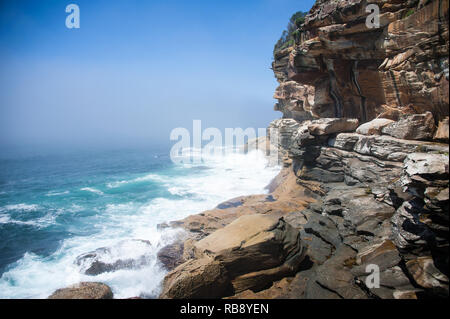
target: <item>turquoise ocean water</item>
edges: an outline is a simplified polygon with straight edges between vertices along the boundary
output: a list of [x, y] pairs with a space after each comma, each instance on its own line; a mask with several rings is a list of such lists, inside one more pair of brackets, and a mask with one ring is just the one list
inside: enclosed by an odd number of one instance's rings
[[[84, 153], [0, 159], [0, 298], [45, 298], [56, 289], [83, 281], [99, 281], [109, 284], [118, 299], [137, 296], [156, 297], [160, 291], [160, 284], [166, 272], [157, 261], [156, 254], [159, 249], [174, 240], [180, 231], [169, 229], [157, 229], [158, 224], [175, 220], [213, 208], [220, 203], [235, 196], [266, 193], [264, 188], [279, 171], [280, 167], [269, 167], [266, 158], [259, 152], [210, 156], [203, 162], [195, 164], [174, 164], [166, 152], [141, 151], [103, 151]], [[112, 248], [103, 258], [112, 262], [118, 259], [145, 259], [145, 263], [137, 267], [126, 268], [90, 276], [83, 273], [84, 266], [75, 263], [76, 257], [102, 247]], [[148, 244], [143, 244], [135, 239], [145, 240]]]

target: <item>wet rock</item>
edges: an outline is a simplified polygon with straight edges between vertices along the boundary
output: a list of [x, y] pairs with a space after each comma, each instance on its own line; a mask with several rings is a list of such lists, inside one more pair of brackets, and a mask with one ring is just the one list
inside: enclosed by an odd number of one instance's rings
[[184, 243], [181, 241], [163, 247], [157, 254], [157, 258], [163, 265], [168, 271], [172, 270], [181, 264], [185, 262], [183, 255], [184, 251]]
[[153, 258], [151, 248], [151, 243], [148, 241], [135, 239], [137, 240], [127, 240], [119, 242], [117, 245], [109, 247], [102, 247], [95, 250], [81, 255], [76, 258], [75, 263], [81, 268], [81, 272], [85, 274], [94, 276], [106, 272], [111, 272], [123, 269], [130, 269], [144, 267]]
[[113, 299], [113, 294], [110, 288], [106, 285], [102, 283], [96, 282], [83, 282], [69, 287], [56, 290], [53, 294], [48, 297], [48, 299]]

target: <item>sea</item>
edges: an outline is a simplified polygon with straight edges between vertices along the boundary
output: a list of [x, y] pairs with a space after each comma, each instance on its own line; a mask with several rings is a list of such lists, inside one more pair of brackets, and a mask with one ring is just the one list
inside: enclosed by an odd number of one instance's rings
[[[195, 162], [173, 163], [167, 151], [137, 150], [122, 150], [106, 151], [102, 150], [55, 154], [0, 158], [0, 298], [46, 298], [57, 289], [85, 281], [101, 282], [110, 286], [116, 298], [140, 297], [145, 298], [157, 298], [161, 290], [161, 284], [166, 272], [157, 258], [157, 252], [180, 236], [181, 230], [157, 226], [217, 207], [220, 203], [237, 196], [268, 193], [266, 187], [280, 170], [279, 166], [270, 165], [262, 151], [254, 150], [248, 153], [217, 152]], [[101, 262], [113, 263], [119, 260], [139, 260], [139, 263], [93, 275], [85, 273], [89, 264], [77, 262], [77, 257], [94, 251]]]

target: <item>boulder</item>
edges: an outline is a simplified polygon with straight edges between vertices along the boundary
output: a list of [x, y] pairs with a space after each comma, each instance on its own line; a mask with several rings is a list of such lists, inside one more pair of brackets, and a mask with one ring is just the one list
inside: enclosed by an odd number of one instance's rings
[[226, 270], [220, 262], [214, 261], [212, 258], [206, 257], [199, 259], [192, 259], [177, 267], [164, 278], [163, 289], [160, 298], [167, 299], [186, 299], [209, 298], [220, 298], [228, 293], [230, 285], [228, 275]]
[[112, 291], [109, 286], [102, 283], [96, 282], [81, 282], [81, 283], [65, 288], [60, 289], [56, 290], [53, 294], [48, 297], [48, 299], [113, 299], [113, 295]]
[[303, 248], [301, 244], [299, 231], [288, 224], [281, 218], [258, 214], [242, 216], [225, 227], [218, 230], [194, 244], [194, 251], [196, 259], [192, 259], [176, 268], [166, 276], [163, 285], [163, 291], [161, 295], [164, 298], [197, 298], [220, 297], [230, 295], [232, 291], [237, 292], [249, 289], [256, 290], [261, 289], [280, 279], [297, 271], [304, 256]]
[[384, 127], [394, 122], [393, 120], [382, 118], [377, 118], [369, 122], [365, 123], [361, 125], [356, 129], [356, 133], [364, 135], [381, 135], [381, 132]]
[[292, 259], [303, 253], [303, 248], [300, 242], [300, 235], [298, 231], [282, 219], [274, 216], [256, 214], [243, 216], [195, 244], [196, 255], [200, 256], [205, 255], [210, 256], [214, 256], [215, 260], [220, 261], [229, 271], [231, 276], [235, 276], [260, 270], [269, 269], [280, 265]]
[[309, 132], [313, 135], [327, 135], [337, 133], [348, 132], [352, 132], [357, 128], [359, 123], [358, 119], [340, 118], [322, 118], [317, 120], [312, 121], [308, 128]]
[[414, 140], [428, 140], [432, 139], [435, 129], [435, 125], [433, 116], [431, 112], [425, 112], [427, 113], [420, 114], [406, 115], [402, 117], [399, 121], [392, 123], [386, 126], [382, 129], [382, 133], [388, 135], [401, 139]]

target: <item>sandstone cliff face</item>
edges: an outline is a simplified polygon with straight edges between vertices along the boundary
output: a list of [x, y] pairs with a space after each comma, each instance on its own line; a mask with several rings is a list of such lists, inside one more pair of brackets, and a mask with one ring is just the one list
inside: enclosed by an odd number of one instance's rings
[[[275, 94], [275, 98], [279, 99], [275, 109], [283, 112], [284, 117], [302, 120], [310, 117], [351, 117], [366, 122], [378, 117], [388, 118], [396, 120], [402, 114], [433, 112], [436, 123], [448, 116], [449, 99], [448, 30], [448, 1], [443, 0], [427, 1], [407, 1], [393, 0], [375, 1], [353, 0], [319, 0], [313, 7], [307, 16], [302, 28], [299, 42], [294, 46], [275, 53], [273, 69], [280, 85]], [[366, 19], [370, 12], [365, 12], [369, 3], [378, 5], [380, 12], [380, 28], [367, 28]]]
[[[183, 262], [165, 277], [162, 298], [184, 298], [188, 297], [366, 299], [370, 298], [411, 299], [426, 297], [449, 297], [449, 226], [448, 29], [448, 1], [356, 0], [318, 0], [306, 17], [295, 45], [274, 52], [273, 72], [280, 84], [274, 96], [278, 101], [274, 109], [283, 113], [283, 117], [270, 123], [268, 135], [275, 134], [284, 169], [269, 187], [270, 195], [257, 195], [231, 200], [214, 209], [171, 224], [191, 231], [190, 239], [184, 242], [183, 252], [173, 260]], [[367, 28], [367, 4], [377, 4], [380, 10], [380, 27]], [[379, 272], [379, 285], [372, 286], [374, 271]], [[288, 257], [291, 250], [296, 258]]]
[[[274, 121], [269, 127], [268, 134], [279, 134], [279, 147], [285, 163], [297, 175], [297, 183], [317, 194], [317, 202], [285, 219], [300, 229], [302, 241], [308, 248], [307, 255], [315, 265], [290, 279], [276, 283], [268, 291], [243, 293], [235, 297], [264, 297], [269, 295], [286, 298], [408, 298], [448, 296], [448, 262], [449, 256], [448, 199], [449, 174], [448, 161], [448, 116], [449, 110], [448, 89], [448, 1], [402, 1], [318, 0], [306, 17], [299, 40], [295, 46], [274, 53], [273, 71], [280, 84], [274, 96], [279, 101], [274, 109], [283, 112], [283, 119]], [[380, 12], [380, 28], [367, 28], [366, 22], [368, 3], [378, 5]], [[381, 273], [381, 288], [366, 286], [369, 264], [377, 264]]]

